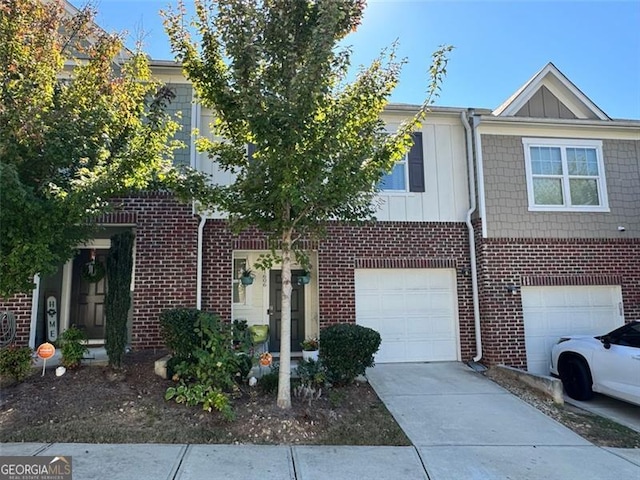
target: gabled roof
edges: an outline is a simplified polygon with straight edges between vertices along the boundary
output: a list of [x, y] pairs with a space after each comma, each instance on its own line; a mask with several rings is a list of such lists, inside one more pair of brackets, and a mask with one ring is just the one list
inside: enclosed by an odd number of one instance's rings
[[503, 117], [524, 116], [518, 112], [541, 90], [549, 91], [576, 119], [588, 119], [611, 120], [609, 116], [594, 103], [553, 64], [549, 62], [506, 101], [491, 113], [495, 116]]
[[[64, 0], [63, 3], [64, 13], [70, 18], [75, 16], [81, 13], [81, 10], [76, 7], [68, 0]], [[124, 45], [118, 56], [116, 63], [120, 63], [126, 60], [132, 56], [132, 51]], [[96, 23], [92, 21], [92, 25], [95, 30], [102, 33], [107, 33], [104, 29]], [[88, 38], [89, 42], [95, 42], [96, 39], [93, 35]], [[56, 0], [42, 0], [44, 4], [51, 3]]]

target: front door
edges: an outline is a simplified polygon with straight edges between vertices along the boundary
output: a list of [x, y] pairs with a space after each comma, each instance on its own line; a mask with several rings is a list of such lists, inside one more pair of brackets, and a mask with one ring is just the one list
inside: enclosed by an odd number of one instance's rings
[[[70, 325], [74, 325], [84, 331], [88, 340], [105, 339], [105, 301], [107, 284], [105, 274], [101, 279], [99, 273], [101, 269], [106, 273], [107, 249], [81, 249], [79, 254], [75, 258], [73, 262], [72, 286], [70, 316]], [[93, 267], [88, 266], [92, 261], [92, 256], [94, 263]], [[98, 262], [102, 265], [95, 267]]]
[[[298, 285], [297, 280], [298, 276], [303, 276], [304, 270], [292, 270], [291, 316], [291, 351], [301, 351], [300, 343], [304, 340], [305, 311], [304, 298], [304, 285]], [[281, 301], [282, 291], [282, 276], [280, 270], [270, 270], [270, 307], [269, 311], [270, 325], [270, 338], [269, 342], [270, 350], [274, 352], [280, 352], [280, 341], [281, 337], [280, 333], [282, 313]]]

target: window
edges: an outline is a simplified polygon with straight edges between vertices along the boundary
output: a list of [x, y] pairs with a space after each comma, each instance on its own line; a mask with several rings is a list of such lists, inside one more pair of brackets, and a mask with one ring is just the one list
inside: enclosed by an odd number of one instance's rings
[[240, 282], [240, 278], [244, 269], [245, 269], [248, 261], [244, 258], [238, 258], [233, 260], [233, 304], [246, 304], [246, 287]]
[[601, 141], [523, 138], [529, 205], [529, 210], [536, 211], [609, 211], [604, 171]]
[[380, 190], [388, 192], [407, 192], [407, 154], [404, 158], [397, 162], [390, 173], [384, 175], [380, 182]]

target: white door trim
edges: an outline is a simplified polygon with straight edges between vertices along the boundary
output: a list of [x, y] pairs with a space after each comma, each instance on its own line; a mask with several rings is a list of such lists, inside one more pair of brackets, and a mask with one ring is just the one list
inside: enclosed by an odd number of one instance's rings
[[[73, 264], [73, 258], [71, 258], [63, 265], [63, 273], [61, 297], [60, 312], [60, 334], [69, 328], [72, 278]], [[78, 250], [95, 248], [96, 249], [109, 249], [111, 246], [111, 239], [93, 239], [82, 245], [78, 246]], [[95, 339], [87, 341], [89, 344], [98, 343], [103, 343], [105, 339]]]

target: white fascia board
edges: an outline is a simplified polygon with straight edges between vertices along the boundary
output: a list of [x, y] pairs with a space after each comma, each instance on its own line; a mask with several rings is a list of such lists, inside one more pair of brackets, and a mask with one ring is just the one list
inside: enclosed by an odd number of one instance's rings
[[499, 118], [491, 116], [481, 116], [481, 121], [477, 128], [478, 133], [483, 134], [544, 137], [567, 138], [592, 138], [618, 140], [640, 140], [640, 121], [634, 120], [611, 120], [607, 121], [566, 119], [537, 119], [522, 117]]

